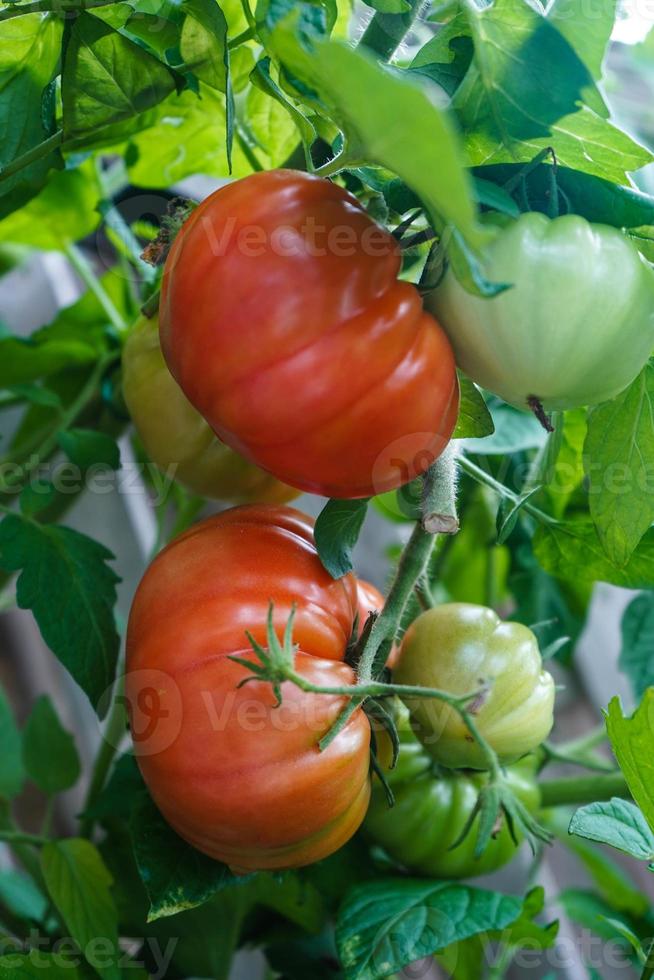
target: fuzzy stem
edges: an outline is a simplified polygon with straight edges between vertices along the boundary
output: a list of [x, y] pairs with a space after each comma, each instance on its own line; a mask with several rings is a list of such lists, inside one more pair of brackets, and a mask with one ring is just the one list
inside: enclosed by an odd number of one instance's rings
[[[520, 502], [520, 496], [501, 483], [474, 463], [463, 454], [459, 459], [459, 467], [479, 483], [488, 487], [493, 490], [500, 496], [511, 501], [516, 504]], [[555, 519], [527, 501], [522, 505], [522, 509], [541, 523], [553, 525], [560, 523]]]
[[[125, 704], [123, 695], [125, 678], [121, 676], [117, 682], [112, 705], [102, 737], [102, 741], [95, 760], [88, 790], [84, 801], [83, 812], [88, 811], [96, 801], [105, 785], [108, 774], [119, 747], [121, 737], [125, 731], [126, 719]], [[80, 832], [82, 836], [90, 837], [93, 830], [94, 822], [93, 818], [85, 817], [82, 822]]]
[[127, 329], [127, 325], [124, 319], [103, 287], [81, 250], [74, 245], [68, 245], [65, 249], [66, 255], [80, 277], [99, 302], [112, 325], [119, 334], [123, 334]]

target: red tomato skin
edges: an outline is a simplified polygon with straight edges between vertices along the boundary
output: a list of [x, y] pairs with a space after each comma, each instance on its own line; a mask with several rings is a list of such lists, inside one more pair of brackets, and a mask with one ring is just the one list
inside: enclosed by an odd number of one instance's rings
[[[195, 847], [240, 872], [301, 866], [327, 856], [347, 841], [361, 824], [369, 802], [369, 722], [360, 710], [323, 753], [316, 744], [344, 707], [345, 697], [307, 694], [290, 682], [282, 685], [282, 706], [276, 707], [271, 685], [260, 681], [237, 686], [252, 671], [228, 659], [230, 653], [257, 659], [244, 633], [247, 628], [264, 646], [269, 602], [273, 600], [276, 630], [281, 637], [293, 604], [296, 610], [293, 638], [298, 645], [296, 670], [320, 686], [353, 684], [353, 672], [343, 661], [357, 606], [357, 581], [350, 575], [335, 582], [317, 559], [310, 521], [293, 508], [254, 505], [232, 509], [202, 522], [173, 541], [149, 566], [135, 596], [128, 623], [126, 695], [131, 711], [135, 752], [143, 777], [159, 809], [176, 832]], [[157, 699], [155, 725], [136, 724], [145, 689]]]
[[401, 258], [394, 238], [374, 223], [354, 197], [330, 181], [295, 171], [279, 170], [255, 174], [219, 189], [197, 208], [176, 237], [164, 270], [160, 311], [162, 349], [171, 371], [189, 399], [224, 442], [277, 477], [302, 490], [338, 497], [364, 497], [394, 489], [420, 474], [445, 448], [457, 419], [459, 396], [453, 353], [443, 330], [424, 309], [416, 287], [397, 280]]

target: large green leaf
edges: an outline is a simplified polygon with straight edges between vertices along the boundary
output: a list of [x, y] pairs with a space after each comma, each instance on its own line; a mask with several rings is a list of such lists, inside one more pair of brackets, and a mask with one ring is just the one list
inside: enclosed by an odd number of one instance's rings
[[601, 79], [604, 59], [615, 21], [617, 5], [617, 0], [555, 0], [547, 9], [547, 18], [566, 39], [586, 66], [594, 79]]
[[654, 580], [654, 531], [648, 531], [625, 566], [618, 566], [611, 561], [604, 550], [592, 523], [581, 520], [573, 522], [540, 526], [534, 538], [534, 552], [541, 566], [552, 575], [571, 582], [584, 581], [602, 581], [628, 588], [648, 588]]
[[164, 100], [178, 86], [178, 79], [174, 72], [147, 51], [89, 13], [83, 12], [76, 17], [69, 37], [62, 79], [62, 94], [64, 139], [71, 140], [83, 137], [105, 127], [129, 121], [129, 125], [120, 128], [123, 135], [139, 127], [139, 115]]
[[0, 980], [80, 980], [80, 973], [74, 961], [69, 959], [61, 953], [46, 953], [38, 949], [33, 949], [28, 954], [10, 953], [4, 956], [0, 956]]
[[0, 523], [0, 567], [10, 572], [21, 571], [17, 583], [17, 601], [20, 608], [32, 610], [45, 641], [89, 697], [94, 706], [98, 704], [114, 679], [119, 643], [113, 613], [118, 577], [106, 563], [114, 556], [97, 541], [66, 527], [40, 524], [12, 513]]
[[400, 177], [418, 194], [437, 226], [452, 223], [472, 248], [481, 247], [488, 233], [477, 222], [473, 189], [465, 169], [460, 141], [447, 112], [440, 107], [433, 91], [398, 72], [392, 72], [374, 61], [362, 51], [352, 49], [335, 41], [313, 40], [310, 51], [299, 42], [287, 21], [275, 29], [271, 43], [283, 63], [306, 85], [310, 86], [342, 131], [345, 139], [345, 159], [350, 163], [364, 162], [386, 167]]
[[474, 56], [467, 74], [452, 100], [465, 133], [470, 162], [474, 165], [532, 160], [542, 149], [552, 146], [562, 165], [624, 183], [628, 172], [639, 168], [652, 159], [649, 152], [611, 125], [603, 115], [604, 105], [587, 67], [559, 31], [524, 0], [496, 0], [492, 6], [467, 5], [466, 10], [474, 43]]
[[338, 579], [353, 570], [352, 551], [358, 539], [367, 511], [368, 499], [348, 500], [330, 499], [317, 518], [314, 533], [317, 548], [322, 563], [332, 577]]
[[50, 896], [72, 937], [80, 947], [89, 962], [104, 980], [121, 980], [120, 963], [123, 957], [118, 946], [118, 929], [117, 912], [110, 890], [112, 879], [98, 851], [90, 841], [78, 838], [70, 838], [45, 844], [41, 856], [41, 869]]
[[[63, 22], [56, 18], [49, 18], [36, 13], [0, 23], [0, 152], [0, 169], [54, 135], [56, 128], [54, 89], [49, 88], [58, 70]], [[0, 180], [0, 218], [21, 206], [43, 183], [49, 170], [54, 166], [61, 166], [61, 154], [54, 146], [51, 151], [41, 156], [12, 176]]]
[[607, 844], [633, 857], [641, 860], [654, 861], [654, 834], [637, 806], [625, 799], [615, 798], [610, 801], [593, 803], [581, 808], [575, 812], [570, 823], [569, 832], [586, 839]]
[[589, 505], [598, 535], [609, 558], [619, 567], [626, 564], [642, 537], [654, 521], [654, 496], [650, 482], [651, 460], [654, 456], [654, 361], [645, 367], [634, 383], [615, 399], [591, 409], [588, 420], [588, 431], [584, 449], [586, 473], [589, 481]]
[[650, 828], [654, 832], [654, 688], [649, 688], [645, 693], [639, 706], [631, 717], [624, 717], [618, 696], [610, 701], [606, 714], [606, 725], [612, 747], [633, 798], [640, 808]]
[[519, 917], [522, 906], [520, 899], [455, 883], [396, 878], [378, 880], [355, 887], [347, 896], [338, 916], [336, 938], [341, 961], [347, 980], [380, 980], [401, 970], [404, 966], [475, 934], [504, 928]]

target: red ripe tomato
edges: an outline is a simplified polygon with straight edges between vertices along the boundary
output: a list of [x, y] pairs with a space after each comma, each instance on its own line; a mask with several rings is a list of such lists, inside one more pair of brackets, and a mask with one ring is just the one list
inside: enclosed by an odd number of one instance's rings
[[280, 170], [254, 174], [217, 190], [196, 209], [178, 234], [165, 265], [160, 310], [162, 348], [170, 369], [186, 395], [225, 443], [281, 480], [300, 489], [337, 497], [363, 497], [394, 489], [421, 474], [442, 451], [454, 430], [459, 400], [454, 359], [446, 334], [424, 309], [416, 287], [397, 279], [401, 259], [394, 238], [375, 224], [355, 198], [332, 182], [296, 171]]
[[274, 602], [274, 623], [280, 638], [293, 606], [296, 610], [293, 638], [298, 647], [296, 670], [316, 685], [353, 684], [353, 672], [343, 661], [358, 605], [357, 582], [352, 575], [333, 581], [317, 557], [310, 521], [293, 508], [254, 505], [232, 509], [202, 522], [173, 541], [150, 565], [135, 595], [128, 623], [126, 691], [137, 760], [153, 798], [170, 825], [194, 847], [240, 871], [297, 867], [327, 856], [347, 841], [361, 824], [369, 802], [369, 722], [360, 709], [323, 753], [316, 745], [344, 707], [344, 697], [307, 694], [291, 683], [282, 684], [282, 704], [277, 708], [270, 683], [257, 681], [237, 686], [252, 671], [228, 659], [230, 653], [257, 659], [245, 635], [246, 629], [264, 646], [269, 603]]

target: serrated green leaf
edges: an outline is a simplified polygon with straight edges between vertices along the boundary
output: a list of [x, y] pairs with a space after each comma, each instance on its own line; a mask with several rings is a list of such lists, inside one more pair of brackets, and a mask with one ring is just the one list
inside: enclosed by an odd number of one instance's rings
[[573, 522], [557, 524], [540, 524], [533, 540], [534, 553], [543, 569], [558, 578], [572, 582], [585, 581], [603, 581], [626, 588], [648, 588], [654, 580], [654, 531], [647, 532], [626, 565], [620, 567], [611, 562], [601, 545], [594, 526], [590, 521], [577, 520]]
[[28, 775], [46, 794], [54, 794], [68, 789], [76, 783], [81, 771], [81, 765], [73, 736], [63, 728], [48, 696], [42, 696], [34, 704], [23, 732], [23, 761]]
[[474, 42], [473, 60], [453, 99], [453, 106], [460, 119], [470, 160], [473, 165], [533, 160], [541, 150], [553, 146], [559, 162], [565, 166], [623, 183], [628, 183], [627, 174], [651, 161], [651, 154], [607, 121], [604, 103], [585, 64], [559, 31], [531, 5], [521, 0], [497, 0], [490, 6], [467, 5], [465, 9]]
[[637, 859], [650, 861], [654, 861], [654, 835], [638, 807], [627, 801], [617, 797], [608, 802], [596, 802], [581, 808], [575, 812], [570, 823], [569, 832], [586, 839], [607, 844]]
[[520, 915], [522, 904], [519, 899], [461, 884], [396, 878], [380, 879], [359, 885], [348, 893], [339, 914], [336, 929], [336, 939], [341, 961], [347, 980], [380, 980], [400, 970], [408, 964], [476, 934], [506, 927]]
[[120, 450], [114, 439], [102, 432], [79, 428], [71, 428], [59, 433], [58, 438], [58, 443], [71, 461], [85, 471], [91, 467], [98, 465], [116, 470], [120, 467]]
[[654, 663], [652, 659], [652, 650], [654, 650], [654, 592], [646, 592], [634, 599], [624, 612], [621, 625], [622, 643], [619, 665], [629, 678], [635, 695], [638, 699], [642, 698], [647, 688], [654, 685]]
[[166, 822], [149, 796], [145, 795], [133, 813], [130, 826], [137, 866], [151, 903], [148, 918], [149, 922], [201, 905], [214, 895], [225, 888], [242, 884], [248, 880], [248, 876], [235, 876], [227, 866], [215, 861], [193, 848], [179, 837]]
[[321, 562], [333, 578], [338, 579], [353, 570], [352, 551], [356, 543], [367, 512], [368, 499], [350, 500], [330, 499], [316, 520], [314, 531], [315, 542]]
[[89, 697], [95, 706], [114, 680], [119, 643], [113, 614], [118, 578], [106, 563], [114, 556], [97, 541], [66, 527], [40, 525], [12, 513], [0, 523], [0, 566], [7, 571], [20, 573], [17, 583], [17, 601], [20, 608], [32, 610], [45, 641]]
[[25, 776], [22, 760], [21, 748], [22, 744], [21, 736], [16, 724], [13, 712], [2, 687], [0, 687], [0, 745], [2, 745], [2, 754], [0, 758], [0, 799], [9, 800], [19, 794], [22, 788]]
[[606, 725], [611, 745], [631, 793], [649, 826], [654, 831], [654, 688], [648, 688], [639, 706], [631, 717], [624, 717], [619, 698], [615, 697], [610, 701], [606, 713]]
[[587, 67], [594, 79], [601, 80], [603, 63], [614, 25], [616, 14], [617, 0], [591, 0], [590, 5], [588, 0], [555, 0], [547, 9], [547, 19], [567, 40]]
[[[122, 955], [118, 945], [118, 915], [110, 890], [112, 879], [96, 847], [89, 841], [79, 838], [70, 838], [45, 844], [41, 853], [41, 869], [50, 896], [72, 937], [104, 980], [121, 980], [120, 964]], [[95, 944], [102, 941], [102, 955], [96, 959], [93, 955]]]
[[615, 565], [625, 566], [642, 537], [654, 521], [654, 497], [649, 481], [649, 461], [654, 455], [654, 361], [646, 366], [633, 384], [614, 400], [592, 408], [588, 418], [588, 432], [584, 449], [586, 474], [589, 480], [589, 500], [590, 510], [600, 539], [608, 556]]
[[80, 138], [121, 122], [121, 138], [140, 128], [140, 114], [161, 102], [177, 87], [178, 79], [173, 71], [144, 49], [89, 13], [82, 12], [75, 18], [67, 46], [62, 78], [63, 128], [66, 141]]

